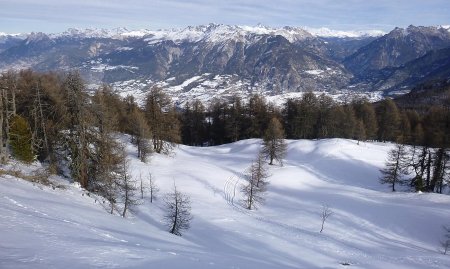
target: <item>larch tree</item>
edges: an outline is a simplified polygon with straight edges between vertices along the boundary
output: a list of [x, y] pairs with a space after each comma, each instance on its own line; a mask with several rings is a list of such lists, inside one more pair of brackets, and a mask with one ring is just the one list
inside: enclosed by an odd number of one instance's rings
[[404, 145], [398, 142], [393, 149], [389, 151], [387, 160], [384, 168], [380, 170], [382, 174], [381, 179], [380, 177], [380, 182], [384, 184], [391, 184], [393, 193], [395, 190], [395, 185], [404, 183], [404, 180], [402, 179], [403, 175], [407, 173], [408, 163], [407, 152]]
[[16, 73], [10, 71], [1, 75], [0, 80], [0, 145], [0, 163], [6, 163], [8, 158], [7, 147], [9, 143], [9, 136], [11, 119], [16, 115], [16, 99], [17, 77]]
[[29, 163], [33, 161], [35, 155], [32, 148], [32, 135], [29, 124], [26, 119], [16, 114], [12, 119], [9, 131], [9, 136], [10, 138], [9, 143], [11, 147], [12, 151], [14, 157], [24, 162]]
[[68, 133], [62, 132], [64, 146], [70, 155], [70, 168], [72, 176], [76, 182], [77, 180], [83, 188], [88, 189], [89, 185], [89, 178], [88, 176], [90, 152], [89, 146], [90, 142], [89, 129], [91, 117], [88, 114], [88, 97], [86, 93], [85, 86], [80, 74], [75, 72], [67, 75], [63, 83], [63, 88], [65, 95], [66, 121], [66, 125], [68, 129]]
[[153, 203], [153, 199], [154, 201], [156, 199], [156, 195], [159, 191], [159, 189], [154, 178], [150, 172], [148, 175], [149, 185], [148, 190], [149, 188], [150, 198], [150, 202]]
[[378, 119], [378, 139], [381, 141], [396, 141], [400, 133], [399, 127], [400, 125], [400, 114], [397, 107], [395, 103], [392, 99], [387, 98], [382, 101], [377, 109]]
[[318, 99], [313, 92], [308, 92], [303, 95], [299, 104], [298, 113], [295, 122], [296, 126], [297, 125], [296, 129], [299, 133], [297, 138], [307, 139], [312, 138], [315, 136], [316, 127], [319, 110], [319, 103]]
[[272, 165], [274, 160], [278, 161], [282, 166], [283, 162], [283, 159], [286, 153], [287, 147], [284, 138], [284, 130], [279, 120], [275, 117], [271, 119], [271, 120], [265, 132], [263, 139], [263, 146], [262, 151], [263, 155], [267, 157], [270, 160], [269, 165]]
[[172, 192], [166, 195], [164, 200], [166, 208], [166, 212], [164, 216], [164, 220], [166, 224], [169, 228], [169, 232], [176, 235], [181, 236], [183, 231], [190, 228], [190, 223], [192, 219], [191, 210], [191, 204], [189, 196], [179, 191], [178, 190], [175, 184], [174, 185]]
[[162, 153], [167, 154], [171, 152], [176, 143], [181, 142], [180, 130], [180, 126], [176, 111], [175, 110], [168, 95], [163, 92], [161, 88], [153, 87], [148, 93], [145, 100], [145, 115], [148, 123], [152, 131], [152, 138], [153, 148], [156, 153]]
[[243, 109], [241, 98], [238, 96], [233, 96], [231, 102], [231, 106], [228, 108], [229, 116], [225, 126], [227, 136], [231, 142], [235, 142], [239, 140], [239, 139], [242, 135], [243, 121], [244, 107]]
[[249, 210], [255, 209], [264, 202], [264, 193], [267, 189], [268, 182], [267, 179], [270, 176], [263, 160], [263, 155], [260, 153], [255, 161], [253, 161], [250, 167], [245, 171], [244, 178], [246, 182], [241, 188], [241, 191], [244, 196], [244, 207]]
[[364, 99], [354, 102], [353, 106], [355, 110], [357, 117], [363, 122], [366, 136], [366, 139], [370, 140], [374, 140], [377, 138], [377, 134], [378, 128], [377, 119], [374, 107], [373, 106], [368, 100]]
[[118, 181], [118, 185], [120, 193], [120, 197], [123, 204], [122, 217], [125, 218], [127, 211], [133, 212], [135, 207], [138, 205], [140, 201], [138, 197], [138, 190], [137, 183], [129, 172], [129, 160], [125, 157], [125, 151], [123, 151], [124, 157], [121, 161]]
[[250, 96], [250, 97], [245, 109], [246, 116], [248, 120], [245, 127], [245, 136], [248, 138], [261, 137], [265, 129], [266, 129], [267, 123], [270, 118], [268, 112], [268, 106], [265, 98], [262, 95], [254, 94]]
[[104, 196], [110, 204], [109, 212], [113, 215], [119, 196], [119, 185], [121, 172], [123, 171], [122, 166], [125, 156], [123, 146], [119, 143], [115, 133], [118, 123], [117, 114], [113, 106], [110, 102], [111, 89], [105, 86], [97, 90], [93, 97], [91, 105], [92, 109], [93, 123], [96, 128], [92, 128], [89, 134], [90, 140], [89, 144], [91, 149], [89, 159], [89, 189], [94, 191]]
[[150, 140], [152, 136], [152, 133], [143, 113], [137, 108], [132, 110], [130, 117], [130, 130], [132, 137], [132, 142], [136, 145], [138, 158], [143, 162], [147, 162], [148, 158], [153, 151], [152, 144], [151, 146]]
[[365, 141], [366, 139], [366, 134], [363, 121], [361, 120], [357, 120], [356, 124], [355, 129], [354, 135], [358, 142], [358, 145], [360, 141]]

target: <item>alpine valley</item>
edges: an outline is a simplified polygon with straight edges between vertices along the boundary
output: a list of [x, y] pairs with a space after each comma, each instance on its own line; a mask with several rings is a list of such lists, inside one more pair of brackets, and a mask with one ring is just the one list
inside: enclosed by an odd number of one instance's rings
[[449, 26], [410, 26], [405, 29], [397, 28], [388, 33], [377, 31], [343, 32], [322, 28], [318, 29], [294, 27], [272, 28], [259, 25], [254, 27], [211, 24], [181, 29], [131, 31], [124, 28], [109, 30], [88, 29], [82, 30], [73, 29], [57, 34], [36, 33], [11, 35], [0, 33], [0, 71], [15, 70], [30, 68], [37, 71], [60, 71], [78, 70], [93, 90], [103, 83], [108, 83], [123, 95], [131, 94], [139, 99], [151, 87], [156, 85], [165, 89], [179, 105], [194, 98], [206, 101], [219, 96], [223, 98], [238, 95], [244, 98], [254, 92], [262, 93], [272, 101], [278, 102], [301, 94], [306, 91], [325, 92], [337, 98], [351, 92], [365, 95], [374, 101], [384, 96], [407, 93], [414, 87], [425, 82], [450, 79], [450, 37]]

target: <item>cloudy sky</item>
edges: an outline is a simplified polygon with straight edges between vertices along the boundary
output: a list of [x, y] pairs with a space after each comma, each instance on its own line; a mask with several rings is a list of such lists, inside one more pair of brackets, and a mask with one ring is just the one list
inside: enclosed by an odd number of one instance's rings
[[70, 28], [105, 28], [126, 27], [130, 29], [147, 29], [176, 28], [199, 24], [216, 23], [244, 25], [255, 25], [259, 23], [269, 26], [293, 26], [326, 27], [339, 30], [359, 30], [376, 29], [388, 31], [397, 26], [404, 27], [410, 25], [450, 25], [450, 0], [224, 0], [220, 1], [216, 0], [0, 0], [0, 32], [12, 33], [37, 31], [50, 32], [60, 32]]

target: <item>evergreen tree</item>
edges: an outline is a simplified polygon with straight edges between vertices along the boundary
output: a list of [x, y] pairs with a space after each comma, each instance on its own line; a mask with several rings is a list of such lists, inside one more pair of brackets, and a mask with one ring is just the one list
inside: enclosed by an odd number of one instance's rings
[[272, 165], [274, 160], [278, 161], [282, 166], [283, 162], [283, 159], [286, 153], [287, 148], [286, 144], [284, 140], [284, 131], [280, 122], [277, 118], [272, 118], [268, 126], [263, 138], [263, 146], [262, 153], [270, 160], [269, 164]]
[[9, 135], [10, 139], [9, 141], [11, 148], [13, 156], [19, 160], [24, 162], [29, 163], [33, 161], [35, 156], [32, 149], [32, 136], [31, 132], [30, 127], [26, 119], [16, 114], [12, 119], [9, 131]]

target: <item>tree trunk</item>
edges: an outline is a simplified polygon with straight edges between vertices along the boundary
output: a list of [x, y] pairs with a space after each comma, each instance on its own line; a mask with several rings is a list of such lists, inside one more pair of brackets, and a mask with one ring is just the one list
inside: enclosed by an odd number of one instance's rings
[[175, 234], [179, 215], [178, 210], [178, 198], [179, 198], [177, 193], [175, 189], [175, 209], [174, 220], [172, 228], [170, 232], [170, 233]]
[[6, 153], [6, 149], [5, 145], [6, 139], [4, 135], [4, 131], [5, 131], [3, 127], [4, 119], [4, 112], [3, 99], [1, 93], [0, 95], [0, 162], [4, 164], [5, 163], [6, 163], [7, 158]]
[[428, 158], [426, 166], [427, 177], [426, 178], [426, 190], [429, 191], [427, 192], [432, 191], [430, 183], [431, 173], [431, 152], [428, 152]]

